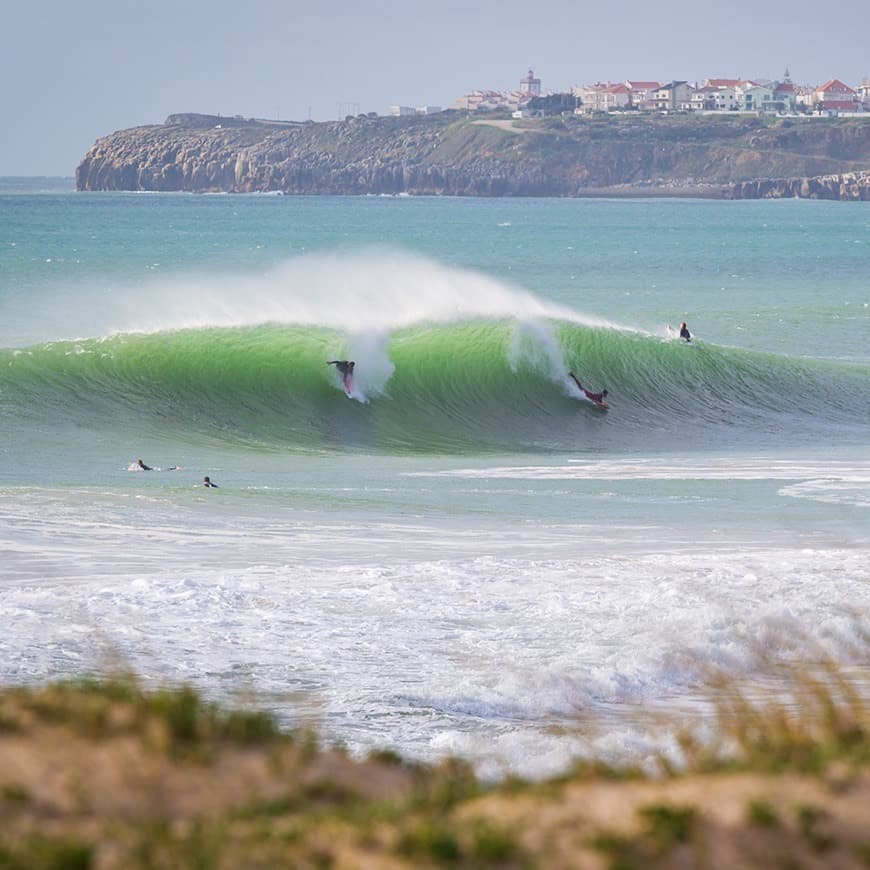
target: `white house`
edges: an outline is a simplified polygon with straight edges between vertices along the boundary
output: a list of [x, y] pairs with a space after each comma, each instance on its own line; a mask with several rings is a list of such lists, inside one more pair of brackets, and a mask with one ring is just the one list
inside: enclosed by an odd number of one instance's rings
[[773, 111], [773, 88], [753, 81], [744, 81], [735, 89], [739, 106], [743, 111]]
[[729, 111], [738, 108], [738, 103], [735, 86], [722, 86], [704, 85], [694, 90], [691, 99], [692, 109], [698, 111]]

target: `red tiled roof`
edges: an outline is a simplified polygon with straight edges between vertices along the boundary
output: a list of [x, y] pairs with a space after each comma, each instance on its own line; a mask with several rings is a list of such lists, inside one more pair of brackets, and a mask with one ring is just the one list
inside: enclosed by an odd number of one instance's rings
[[741, 83], [739, 79], [714, 78], [716, 79], [708, 79], [707, 84], [712, 87], [735, 87]]
[[660, 86], [660, 82], [650, 81], [627, 81], [626, 83], [631, 89], [640, 90], [658, 89]]
[[815, 90], [818, 92], [837, 91], [842, 92], [855, 93], [852, 89], [839, 80], [833, 79], [821, 85]]

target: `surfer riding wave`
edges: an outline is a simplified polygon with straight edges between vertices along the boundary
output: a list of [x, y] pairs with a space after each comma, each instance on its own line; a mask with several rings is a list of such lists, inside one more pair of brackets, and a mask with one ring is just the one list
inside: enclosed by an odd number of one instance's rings
[[573, 372], [569, 370], [568, 374], [574, 381], [578, 387], [585, 395], [589, 400], [599, 405], [605, 405], [605, 399], [609, 392], [605, 389], [598, 393], [591, 392], [585, 388]]
[[341, 375], [346, 393], [350, 394], [352, 387], [352, 381], [355, 364], [355, 361], [341, 360], [326, 361], [326, 365], [335, 365], [337, 370]]

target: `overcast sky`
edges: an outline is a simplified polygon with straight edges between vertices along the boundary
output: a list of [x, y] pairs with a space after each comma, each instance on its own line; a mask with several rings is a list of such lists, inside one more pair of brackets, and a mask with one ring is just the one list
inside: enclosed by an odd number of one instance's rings
[[792, 0], [742, 4], [652, 0], [599, 3], [562, 0], [322, 0], [309, 3], [288, 0], [5, 0], [0, 15], [0, 175], [70, 175], [95, 139], [119, 129], [162, 122], [170, 113], [192, 112], [290, 119], [333, 120], [353, 111], [387, 113], [391, 104], [451, 106], [457, 97], [474, 89], [513, 90], [530, 67], [546, 89], [557, 91], [600, 80], [700, 81], [709, 77], [781, 78], [787, 67], [795, 83], [816, 85], [835, 77], [854, 87], [870, 74], [870, 7], [865, 0], [840, 0], [827, 25], [824, 10], [814, 18]]

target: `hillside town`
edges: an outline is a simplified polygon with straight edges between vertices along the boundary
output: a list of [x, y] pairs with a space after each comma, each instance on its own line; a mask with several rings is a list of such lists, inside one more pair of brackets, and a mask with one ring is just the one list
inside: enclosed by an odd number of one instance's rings
[[[506, 111], [516, 118], [567, 112], [579, 114], [643, 112], [743, 113], [806, 116], [849, 116], [870, 113], [870, 78], [865, 77], [859, 86], [853, 87], [835, 78], [815, 86], [799, 85], [793, 82], [787, 69], [782, 80], [727, 78], [710, 78], [694, 83], [678, 80], [667, 82], [626, 80], [621, 82], [604, 82], [572, 87], [569, 91], [555, 92], [542, 89], [541, 79], [530, 69], [519, 81], [519, 88], [509, 91], [475, 90], [456, 99], [452, 108], [468, 112]], [[400, 116], [441, 112], [442, 108], [434, 106], [411, 107], [391, 106], [390, 114]]]

